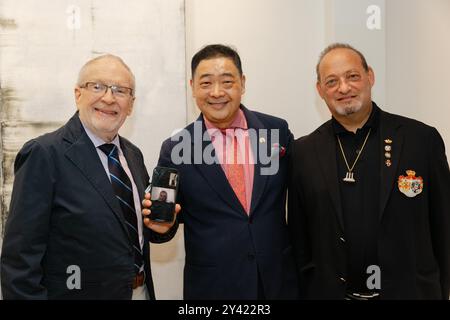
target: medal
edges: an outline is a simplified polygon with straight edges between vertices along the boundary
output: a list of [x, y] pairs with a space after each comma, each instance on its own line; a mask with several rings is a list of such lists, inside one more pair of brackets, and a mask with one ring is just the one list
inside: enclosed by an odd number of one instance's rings
[[406, 177], [401, 175], [398, 180], [398, 187], [400, 191], [401, 192], [405, 195], [410, 198], [414, 197], [421, 193], [423, 189], [423, 180], [421, 176], [417, 177], [415, 176], [416, 172], [412, 170], [408, 170], [406, 171], [407, 175]]
[[345, 163], [348, 170], [345, 177], [342, 181], [350, 183], [354, 183], [357, 181], [354, 179], [354, 175], [353, 170], [365, 146], [371, 132], [371, 128], [370, 128], [368, 133], [365, 138], [364, 142], [352, 166], [350, 167], [347, 160], [343, 149], [342, 144], [338, 135], [337, 137], [341, 152]]
[[391, 158], [392, 157], [391, 153], [392, 149], [392, 145], [391, 145], [393, 141], [390, 139], [385, 139], [384, 141], [386, 144], [384, 148], [385, 154], [384, 153], [385, 159], [385, 164], [387, 167], [391, 167], [392, 163]]

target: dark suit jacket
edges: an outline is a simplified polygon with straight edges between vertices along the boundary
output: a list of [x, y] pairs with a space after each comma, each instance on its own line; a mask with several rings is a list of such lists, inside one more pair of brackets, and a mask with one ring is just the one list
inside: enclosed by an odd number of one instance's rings
[[[159, 163], [160, 165], [178, 168], [180, 175], [179, 194], [178, 201], [182, 207], [180, 217], [184, 223], [186, 259], [184, 274], [184, 299], [257, 299], [258, 269], [267, 299], [285, 299], [296, 298], [298, 294], [296, 275], [286, 223], [285, 206], [287, 179], [287, 155], [279, 158], [279, 171], [273, 175], [261, 175], [260, 169], [271, 165], [255, 164], [255, 171], [250, 215], [248, 216], [229, 184], [220, 164], [194, 164], [195, 150], [209, 152], [213, 149], [210, 141], [201, 142], [205, 127], [202, 115], [197, 119], [197, 130], [192, 123], [172, 141], [168, 139], [163, 143]], [[276, 141], [285, 148], [289, 148], [292, 136], [285, 121], [277, 118], [248, 110], [242, 107], [250, 129], [269, 129], [267, 137], [259, 136], [256, 141], [260, 150], [273, 157], [284, 155], [273, 145]], [[171, 157], [171, 153], [179, 154], [178, 139], [184, 134], [186, 146], [183, 155], [187, 156], [188, 163], [175, 164]], [[272, 140], [271, 134], [279, 130], [279, 141]], [[200, 139], [196, 148], [194, 141]]]
[[[132, 245], [118, 201], [115, 197], [109, 180], [95, 148], [82, 126], [77, 113], [60, 129], [27, 142], [17, 155], [15, 163], [15, 176], [9, 216], [6, 224], [1, 261], [1, 281], [3, 298], [10, 299], [130, 299], [132, 294], [132, 282], [134, 275]], [[120, 143], [139, 192], [143, 196], [148, 177], [142, 154], [138, 148], [121, 136]], [[144, 251], [146, 276], [146, 282], [150, 297], [154, 299], [154, 293], [149, 260], [149, 246], [148, 241], [161, 242], [169, 240], [174, 234], [176, 229], [163, 236], [159, 236], [144, 227]], [[66, 281], [72, 273], [67, 273], [68, 266], [77, 265], [81, 272], [81, 290], [69, 290]]]
[[[378, 259], [381, 272], [381, 295], [383, 299], [448, 299], [450, 282], [450, 174], [441, 137], [435, 129], [417, 121], [381, 111], [380, 118], [380, 182], [380, 198], [372, 200], [380, 203], [378, 242]], [[312, 299], [343, 299], [345, 294], [346, 262], [345, 233], [338, 181], [336, 158], [336, 140], [330, 120], [311, 134], [295, 141], [292, 155], [291, 176], [289, 187], [289, 210], [288, 219], [291, 237], [293, 242], [303, 296]], [[422, 176], [424, 183], [423, 192], [412, 199], [399, 192], [397, 182], [400, 175], [406, 176], [406, 170], [416, 170], [416, 176]], [[385, 166], [385, 139], [392, 139], [392, 167]]]

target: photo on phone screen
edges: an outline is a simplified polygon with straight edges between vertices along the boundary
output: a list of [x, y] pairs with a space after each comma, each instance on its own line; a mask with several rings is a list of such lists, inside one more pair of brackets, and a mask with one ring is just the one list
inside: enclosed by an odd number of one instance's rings
[[175, 168], [156, 167], [153, 172], [150, 191], [152, 204], [150, 208], [151, 212], [149, 218], [155, 221], [162, 222], [169, 222], [173, 221], [174, 215], [176, 198], [178, 187], [179, 177], [178, 172]]

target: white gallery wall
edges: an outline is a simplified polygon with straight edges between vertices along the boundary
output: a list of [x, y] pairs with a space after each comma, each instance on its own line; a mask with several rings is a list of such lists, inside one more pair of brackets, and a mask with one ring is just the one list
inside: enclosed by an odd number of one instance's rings
[[[15, 37], [10, 34], [19, 31], [11, 23], [10, 17], [26, 18], [23, 4], [31, 1], [0, 0], [0, 101], [2, 125], [16, 115], [32, 115], [23, 120], [46, 123], [51, 126], [68, 117], [74, 109], [71, 91], [76, 72], [82, 61], [99, 52], [111, 50], [124, 57], [135, 71], [138, 85], [138, 96], [135, 113], [121, 133], [135, 142], [143, 150], [149, 172], [155, 166], [161, 141], [175, 130], [195, 119], [199, 113], [193, 102], [187, 81], [190, 77], [190, 61], [193, 54], [206, 44], [221, 43], [235, 46], [240, 53], [247, 82], [244, 104], [251, 109], [272, 114], [287, 119], [296, 138], [308, 134], [330, 117], [328, 110], [315, 91], [315, 66], [321, 50], [328, 44], [335, 41], [348, 42], [361, 50], [375, 70], [376, 80], [373, 99], [385, 110], [415, 118], [434, 126], [440, 131], [448, 148], [450, 148], [450, 81], [447, 75], [450, 70], [450, 0], [228, 0], [163, 0], [155, 1], [133, 0], [125, 4], [133, 9], [127, 16], [116, 6], [100, 6], [101, 1], [67, 1], [47, 0], [38, 2], [44, 9], [34, 8], [39, 13], [50, 6], [50, 18], [33, 21], [29, 26], [34, 32]], [[152, 265], [157, 299], [181, 299], [184, 259], [183, 230], [182, 225], [176, 238], [166, 244], [152, 245]], [[54, 10], [64, 10], [72, 3], [80, 3], [82, 8], [91, 8], [82, 13], [88, 27], [77, 33], [64, 30], [53, 32], [58, 16], [53, 14]], [[4, 150], [2, 170], [8, 170], [14, 151]], [[16, 113], [25, 105], [36, 108], [34, 113]], [[32, 135], [35, 129], [24, 126], [17, 134]], [[55, 48], [50, 57], [42, 54], [47, 45]], [[56, 76], [58, 83], [56, 91], [48, 82]], [[3, 129], [1, 138], [17, 147], [17, 143], [4, 136]], [[117, 41], [112, 30], [119, 30], [121, 41]], [[66, 12], [62, 18], [65, 25], [67, 17]], [[3, 181], [13, 177], [3, 175]], [[49, 98], [42, 92], [51, 92]], [[88, 3], [95, 3], [93, 9]]]
[[420, 120], [437, 128], [443, 137], [447, 151], [447, 159], [450, 154], [450, 53], [450, 0], [431, 0], [427, 1], [415, 0], [396, 0], [387, 2], [387, 10], [386, 15], [387, 25], [386, 50], [387, 54], [386, 75], [386, 102], [390, 111], [399, 113]]

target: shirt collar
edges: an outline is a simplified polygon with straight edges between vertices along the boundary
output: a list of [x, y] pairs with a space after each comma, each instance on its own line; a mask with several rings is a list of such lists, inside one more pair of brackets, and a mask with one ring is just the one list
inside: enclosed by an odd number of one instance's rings
[[[93, 143], [96, 148], [106, 143], [105, 141], [96, 135], [89, 129], [85, 126], [81, 120], [80, 121], [85, 131], [89, 138]], [[110, 142], [108, 142], [114, 144], [119, 148], [117, 149], [121, 150], [120, 145], [119, 137], [117, 134], [114, 139]]]
[[[240, 107], [235, 118], [229, 127], [225, 129], [240, 129], [247, 130], [248, 128], [247, 119], [246, 121], [245, 115], [242, 109]], [[206, 128], [208, 132], [218, 130], [222, 130], [216, 127], [216, 126], [203, 116]]]

